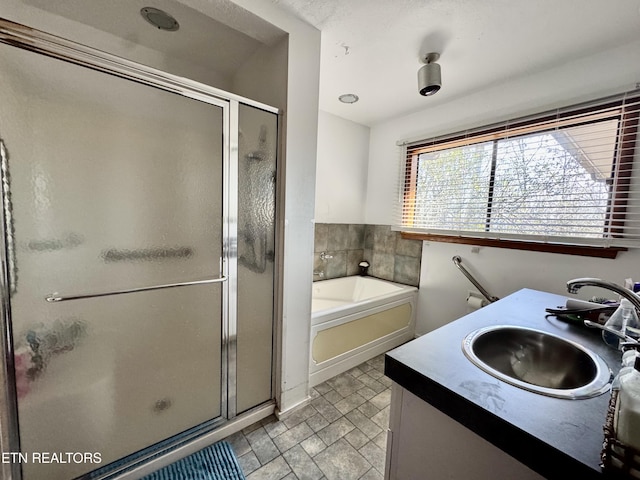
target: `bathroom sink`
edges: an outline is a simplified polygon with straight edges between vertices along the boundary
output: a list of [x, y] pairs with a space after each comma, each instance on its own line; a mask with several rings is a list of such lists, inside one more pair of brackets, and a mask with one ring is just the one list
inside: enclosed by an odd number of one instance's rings
[[611, 377], [611, 371], [602, 358], [578, 343], [544, 331], [516, 326], [501, 325], [482, 328], [472, 332], [463, 339], [463, 353], [474, 364], [487, 373], [507, 383], [532, 392], [553, 397], [571, 399], [582, 399], [597, 396], [609, 390]]

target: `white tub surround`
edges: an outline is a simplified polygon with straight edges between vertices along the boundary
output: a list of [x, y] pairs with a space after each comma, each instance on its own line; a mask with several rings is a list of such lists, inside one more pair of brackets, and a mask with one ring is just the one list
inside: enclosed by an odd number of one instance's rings
[[414, 338], [416, 311], [417, 288], [368, 277], [352, 276], [317, 282], [313, 284], [311, 331], [310, 366], [310, 385], [314, 386], [332, 377], [350, 369], [375, 356]]

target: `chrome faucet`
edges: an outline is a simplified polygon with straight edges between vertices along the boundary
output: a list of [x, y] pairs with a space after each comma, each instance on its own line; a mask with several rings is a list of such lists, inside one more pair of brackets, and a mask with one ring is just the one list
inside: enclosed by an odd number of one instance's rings
[[567, 282], [567, 291], [573, 294], [577, 293], [579, 289], [585, 286], [597, 286], [617, 293], [631, 302], [635, 308], [638, 315], [640, 318], [640, 296], [630, 290], [611, 282], [595, 278], [577, 278]]
[[333, 257], [333, 255], [328, 254], [325, 252], [321, 252], [320, 254], [320, 258], [322, 261], [326, 261], [328, 259], [332, 259]]

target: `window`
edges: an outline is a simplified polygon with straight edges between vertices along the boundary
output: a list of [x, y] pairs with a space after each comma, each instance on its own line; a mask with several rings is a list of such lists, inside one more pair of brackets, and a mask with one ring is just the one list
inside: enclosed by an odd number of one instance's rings
[[452, 241], [452, 237], [599, 247], [640, 247], [640, 167], [633, 169], [640, 105], [640, 96], [629, 94], [617, 97], [449, 136], [403, 144], [405, 159], [401, 185], [400, 230]]

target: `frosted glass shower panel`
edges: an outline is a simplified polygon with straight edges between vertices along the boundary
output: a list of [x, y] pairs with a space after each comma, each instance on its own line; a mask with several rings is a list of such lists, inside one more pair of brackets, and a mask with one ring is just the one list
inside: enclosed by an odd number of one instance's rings
[[[9, 167], [16, 288], [10, 299], [17, 380], [21, 448], [25, 452], [101, 452], [102, 465], [59, 465], [46, 471], [48, 480], [76, 476], [222, 415], [221, 406], [221, 381], [222, 283], [197, 285], [51, 303], [44, 299], [49, 296], [79, 296], [218, 278], [222, 273], [222, 221], [223, 119], [225, 103], [213, 105], [0, 44], [0, 133]], [[34, 465], [23, 465], [26, 480], [44, 478]]]
[[16, 250], [23, 253], [18, 269], [23, 277], [30, 262], [37, 264], [38, 278], [29, 278], [41, 286], [54, 286], [58, 293], [101, 290], [106, 280], [112, 288], [127, 288], [157, 281], [192, 279], [218, 273], [221, 239], [222, 108], [76, 66], [1, 45], [2, 86], [0, 132], [9, 154], [12, 199], [16, 227], [21, 226]]
[[28, 322], [29, 329], [15, 338], [21, 345], [19, 355], [29, 358], [32, 339], [37, 335], [43, 357], [32, 377], [26, 372], [19, 395], [20, 436], [23, 452], [98, 452], [102, 461], [98, 466], [85, 463], [63, 465], [31, 463], [22, 465], [26, 479], [68, 479], [112, 462], [186, 430], [220, 416], [220, 341], [220, 321], [211, 319], [211, 312], [220, 311], [219, 285], [197, 286], [51, 304], [47, 317], [38, 322]]
[[239, 413], [272, 398], [272, 353], [274, 290], [276, 159], [278, 135], [276, 115], [250, 106], [240, 105], [239, 116], [238, 205], [238, 318], [237, 353], [237, 409]]

